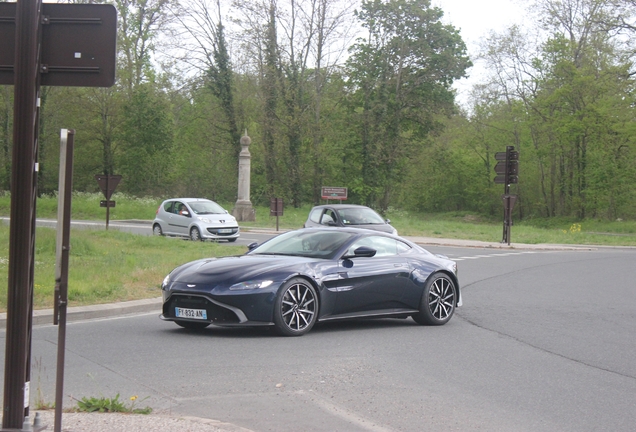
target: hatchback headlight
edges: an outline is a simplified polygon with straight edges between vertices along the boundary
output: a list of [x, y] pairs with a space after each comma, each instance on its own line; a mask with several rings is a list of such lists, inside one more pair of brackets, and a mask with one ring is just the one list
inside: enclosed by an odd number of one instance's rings
[[264, 288], [269, 286], [274, 282], [271, 280], [264, 280], [262, 281], [248, 281], [237, 283], [229, 287], [230, 290], [246, 290]]
[[203, 217], [198, 217], [198, 220], [202, 222], [207, 224], [211, 223], [211, 220], [207, 218]]

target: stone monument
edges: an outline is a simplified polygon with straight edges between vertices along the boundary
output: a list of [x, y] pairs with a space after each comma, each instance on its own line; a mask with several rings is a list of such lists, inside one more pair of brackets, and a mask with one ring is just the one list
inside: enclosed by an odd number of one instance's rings
[[252, 141], [245, 130], [245, 135], [241, 137], [240, 142], [242, 149], [239, 155], [238, 182], [238, 198], [231, 214], [239, 221], [255, 221], [255, 213], [250, 200], [250, 184], [251, 156], [248, 148]]

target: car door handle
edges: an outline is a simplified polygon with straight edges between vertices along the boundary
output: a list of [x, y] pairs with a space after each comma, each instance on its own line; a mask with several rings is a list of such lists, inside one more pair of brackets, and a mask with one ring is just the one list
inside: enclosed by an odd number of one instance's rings
[[394, 267], [404, 267], [404, 264], [398, 263], [394, 263]]

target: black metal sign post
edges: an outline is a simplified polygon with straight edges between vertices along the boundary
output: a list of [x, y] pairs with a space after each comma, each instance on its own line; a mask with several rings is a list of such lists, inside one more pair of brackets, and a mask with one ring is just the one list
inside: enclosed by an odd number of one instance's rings
[[114, 84], [117, 18], [114, 5], [94, 5], [42, 4], [41, 0], [20, 0], [10, 3], [0, 2], [0, 85], [14, 85], [13, 147], [11, 183], [11, 215], [9, 253], [4, 391], [2, 431], [41, 430], [28, 424], [29, 417], [31, 345], [34, 261], [35, 255], [35, 217], [37, 178], [39, 85], [65, 86], [108, 87]]
[[270, 203], [270, 216], [276, 216], [276, 231], [280, 230], [279, 229], [279, 216], [283, 216], [283, 199], [281, 198], [271, 198]]
[[15, 77], [14, 98], [13, 153], [11, 183], [11, 214], [9, 256], [7, 311], [3, 419], [2, 429], [21, 429], [29, 413], [29, 392], [30, 380], [28, 369], [30, 362], [32, 302], [33, 286], [35, 205], [37, 138], [37, 116], [39, 93], [39, 40], [40, 0], [22, 1], [17, 4], [15, 15], [15, 53], [13, 61]]
[[499, 161], [495, 166], [495, 172], [498, 174], [493, 181], [498, 184], [504, 184], [504, 194], [502, 198], [504, 202], [504, 210], [503, 235], [501, 243], [506, 243], [510, 246], [510, 237], [512, 222], [512, 210], [517, 199], [517, 195], [510, 195], [510, 184], [514, 184], [518, 183], [518, 165], [519, 153], [514, 150], [514, 146], [507, 146], [505, 152], [499, 152], [495, 154], [495, 160]]
[[106, 207], [106, 230], [108, 230], [109, 224], [110, 212], [110, 208], [115, 206], [115, 201], [111, 201], [110, 199], [114, 191], [121, 180], [122, 176], [120, 175], [95, 175], [95, 178], [106, 199], [105, 201], [100, 201], [100, 207]]
[[70, 247], [71, 204], [72, 184], [74, 138], [75, 131], [63, 129], [61, 133], [58, 202], [57, 229], [55, 278], [54, 325], [59, 325], [58, 334], [57, 368], [56, 379], [55, 413], [54, 432], [61, 432], [61, 427], [63, 400], [63, 392], [67, 309], [68, 297], [68, 274]]

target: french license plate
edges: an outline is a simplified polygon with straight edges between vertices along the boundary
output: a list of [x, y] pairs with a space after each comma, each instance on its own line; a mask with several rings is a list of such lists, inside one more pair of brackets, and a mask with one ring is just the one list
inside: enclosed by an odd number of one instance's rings
[[207, 320], [207, 311], [204, 309], [195, 309], [181, 308], [175, 307], [175, 316], [178, 318], [183, 318], [198, 319]]
[[232, 231], [232, 229], [220, 229], [219, 228], [218, 233], [222, 234], [229, 233], [233, 232]]

